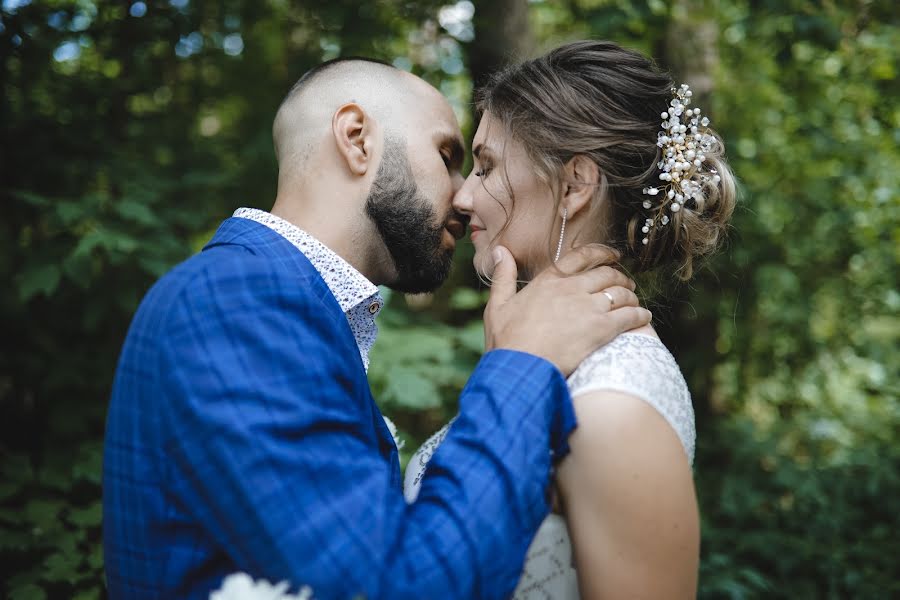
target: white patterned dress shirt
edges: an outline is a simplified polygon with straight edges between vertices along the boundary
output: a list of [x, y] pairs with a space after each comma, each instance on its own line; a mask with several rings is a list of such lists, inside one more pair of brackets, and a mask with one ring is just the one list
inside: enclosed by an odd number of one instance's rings
[[355, 338], [364, 367], [368, 371], [369, 361], [369, 352], [377, 336], [377, 326], [374, 320], [383, 307], [384, 302], [376, 286], [346, 261], [312, 236], [295, 225], [277, 216], [262, 210], [251, 208], [238, 208], [233, 217], [253, 220], [268, 227], [286, 239], [305, 255], [323, 279], [345, 315]]

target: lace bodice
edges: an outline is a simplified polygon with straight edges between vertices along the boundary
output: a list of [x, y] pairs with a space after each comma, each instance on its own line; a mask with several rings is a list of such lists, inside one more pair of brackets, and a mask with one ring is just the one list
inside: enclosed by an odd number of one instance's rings
[[[612, 390], [627, 393], [643, 399], [657, 410], [675, 430], [691, 463], [694, 457], [695, 435], [694, 415], [689, 391], [677, 363], [662, 343], [656, 337], [631, 333], [621, 335], [609, 344], [599, 349], [585, 359], [567, 381], [572, 397], [596, 390]], [[517, 600], [535, 600], [540, 599], [571, 600], [579, 598], [576, 573], [573, 562], [571, 543], [565, 521], [560, 515], [551, 514], [542, 523], [527, 553], [523, 572], [513, 597]], [[404, 494], [407, 502], [412, 503], [416, 498], [429, 461], [447, 434], [453, 420], [422, 445], [409, 462], [405, 475]]]

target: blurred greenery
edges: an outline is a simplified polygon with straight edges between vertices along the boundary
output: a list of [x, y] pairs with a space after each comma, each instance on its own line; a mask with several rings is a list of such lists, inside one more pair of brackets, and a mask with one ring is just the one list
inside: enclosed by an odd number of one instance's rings
[[[427, 78], [450, 98], [469, 135], [471, 82], [491, 69], [507, 48], [543, 50], [572, 38], [607, 38], [644, 51], [701, 89], [742, 185], [742, 200], [727, 249], [688, 285], [648, 296], [664, 339], [681, 364], [694, 394], [699, 442], [695, 471], [703, 521], [701, 598], [900, 598], [897, 563], [900, 552], [900, 382], [900, 295], [897, 264], [900, 253], [900, 29], [895, 4], [889, 1], [735, 0], [581, 0], [490, 3], [316, 0], [122, 2], [78, 0], [1, 0], [0, 39], [3, 218], [1, 222], [0, 355], [0, 585], [10, 598], [103, 598], [100, 493], [103, 420], [118, 352], [137, 302], [156, 278], [202, 245], [220, 221], [241, 204], [268, 208], [274, 196], [276, 169], [270, 139], [271, 118], [282, 96], [302, 72], [323, 59], [356, 53], [379, 57]], [[470, 270], [471, 247], [463, 243], [450, 283], [432, 297], [393, 296], [382, 316], [370, 374], [375, 396], [404, 433], [407, 454], [454, 413], [456, 396], [482, 350], [480, 313], [486, 294]], [[479, 15], [516, 13], [525, 10], [524, 29], [510, 31]]]

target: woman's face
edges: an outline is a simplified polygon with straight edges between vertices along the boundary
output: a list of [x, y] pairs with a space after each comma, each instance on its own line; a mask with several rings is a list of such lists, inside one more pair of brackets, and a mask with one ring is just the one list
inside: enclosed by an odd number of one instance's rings
[[554, 198], [550, 186], [539, 179], [535, 169], [522, 144], [507, 133], [504, 127], [485, 111], [473, 141], [474, 167], [453, 201], [454, 208], [470, 217], [471, 239], [475, 247], [474, 266], [481, 275], [489, 277], [493, 271], [492, 248], [497, 245], [504, 245], [516, 259], [520, 279], [528, 279], [549, 264], [549, 234], [556, 220]]

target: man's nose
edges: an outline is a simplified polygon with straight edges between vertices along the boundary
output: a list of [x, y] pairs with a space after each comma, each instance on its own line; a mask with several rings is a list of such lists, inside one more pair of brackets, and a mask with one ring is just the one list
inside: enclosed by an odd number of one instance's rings
[[457, 171], [452, 177], [452, 181], [453, 191], [454, 195], [458, 193], [464, 185], [465, 179], [460, 172]]

